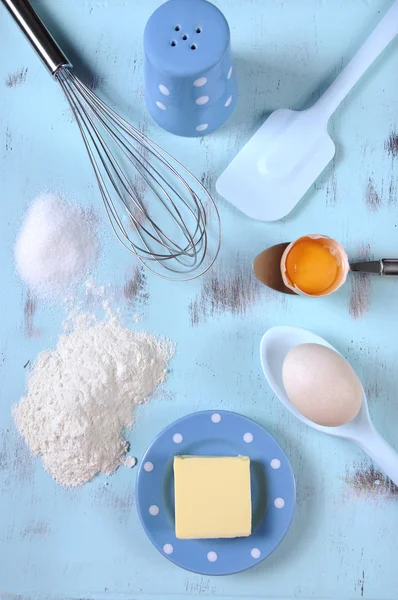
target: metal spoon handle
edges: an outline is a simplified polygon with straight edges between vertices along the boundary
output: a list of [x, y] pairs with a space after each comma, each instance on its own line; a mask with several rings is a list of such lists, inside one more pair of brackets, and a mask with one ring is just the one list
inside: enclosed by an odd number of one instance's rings
[[2, 2], [32, 45], [42, 60], [49, 71], [53, 75], [62, 67], [71, 67], [72, 65], [51, 35], [35, 11], [27, 0], [1, 0]]
[[382, 259], [381, 262], [381, 275], [388, 276], [398, 276], [398, 259]]
[[398, 486], [398, 454], [380, 435], [371, 425], [370, 429], [366, 428], [366, 432], [359, 438], [355, 439], [355, 442], [371, 457], [374, 462], [378, 464], [395, 485]]
[[398, 259], [382, 259], [380, 260], [367, 262], [357, 263], [351, 263], [350, 266], [351, 271], [356, 272], [360, 272], [373, 274], [377, 274], [383, 276], [398, 276]]

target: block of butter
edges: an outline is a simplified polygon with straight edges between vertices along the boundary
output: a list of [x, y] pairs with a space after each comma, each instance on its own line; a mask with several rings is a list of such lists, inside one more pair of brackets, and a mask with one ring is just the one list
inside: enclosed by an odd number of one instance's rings
[[218, 457], [196, 456], [174, 456], [175, 519], [175, 525], [176, 537], [180, 539], [198, 539], [248, 537], [251, 533], [252, 519], [250, 476], [250, 458], [241, 456], [236, 457], [224, 456]]

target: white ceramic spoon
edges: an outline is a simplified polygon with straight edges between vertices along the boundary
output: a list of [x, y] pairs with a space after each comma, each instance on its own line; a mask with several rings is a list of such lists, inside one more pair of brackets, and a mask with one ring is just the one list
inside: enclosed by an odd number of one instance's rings
[[282, 377], [282, 366], [286, 355], [295, 346], [306, 343], [314, 343], [326, 346], [337, 352], [335, 348], [322, 338], [305, 329], [286, 326], [273, 327], [263, 336], [260, 347], [260, 357], [264, 374], [272, 390], [282, 403], [299, 419], [306, 424], [324, 433], [349, 440], [360, 446], [384, 471], [393, 482], [398, 486], [398, 454], [378, 433], [375, 429], [370, 418], [366, 396], [363, 389], [362, 405], [358, 415], [350, 422], [344, 425], [335, 427], [325, 427], [312, 422], [302, 415], [290, 401], [285, 392]]

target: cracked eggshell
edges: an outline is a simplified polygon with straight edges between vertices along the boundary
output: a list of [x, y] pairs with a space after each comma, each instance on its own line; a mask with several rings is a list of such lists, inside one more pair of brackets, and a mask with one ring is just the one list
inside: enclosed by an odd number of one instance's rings
[[[281, 262], [281, 273], [284, 284], [295, 293], [302, 296], [319, 297], [329, 295], [339, 289], [346, 281], [350, 269], [348, 256], [340, 243], [330, 237], [319, 234], [308, 234], [297, 239], [289, 244], [282, 255]], [[309, 294], [304, 292], [288, 278], [286, 271], [286, 258], [293, 246], [306, 239], [312, 239], [314, 240], [323, 239], [323, 245], [328, 248], [332, 255], [336, 257], [338, 269], [338, 274], [333, 284], [326, 290], [318, 294]]]

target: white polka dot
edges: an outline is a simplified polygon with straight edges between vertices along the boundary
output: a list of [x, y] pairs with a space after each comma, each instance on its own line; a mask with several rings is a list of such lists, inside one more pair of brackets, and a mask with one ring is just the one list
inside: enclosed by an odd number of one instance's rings
[[283, 498], [276, 498], [274, 501], [274, 506], [279, 509], [281, 509], [285, 506], [285, 502]]
[[280, 460], [275, 458], [276, 459], [272, 459], [270, 463], [271, 468], [276, 470], [280, 468], [281, 464], [281, 462]]
[[221, 420], [221, 415], [217, 413], [213, 413], [215, 414], [212, 414], [211, 419], [213, 423], [219, 423]]
[[229, 79], [231, 78], [233, 70], [233, 67], [231, 66], [228, 72], [227, 77]]
[[249, 443], [251, 443], [253, 441], [254, 437], [252, 433], [248, 432], [244, 434], [243, 438], [244, 442]]
[[164, 110], [166, 110], [166, 106], [161, 102], [157, 101], [156, 104], [157, 105], [159, 109]]
[[196, 99], [196, 104], [201, 105], [202, 105], [206, 104], [209, 100], [209, 96], [203, 96]]
[[216, 562], [218, 557], [216, 552], [212, 551], [210, 551], [207, 555], [208, 560], [211, 562]]
[[223, 106], [227, 107], [231, 104], [232, 100], [232, 96], [230, 96], [225, 103], [225, 105]]
[[206, 130], [208, 128], [208, 124], [201, 124], [196, 127], [196, 131], [198, 131], [198, 132]]
[[173, 553], [174, 549], [172, 545], [170, 544], [166, 544], [163, 546], [163, 550], [166, 555], [169, 555]]
[[194, 81], [193, 85], [196, 87], [200, 87], [204, 86], [207, 82], [207, 78], [205, 77], [201, 77]]
[[151, 472], [154, 468], [154, 467], [153, 463], [148, 461], [144, 465], [144, 470], [147, 472]]
[[261, 552], [258, 548], [254, 548], [251, 550], [251, 554], [252, 558], [256, 559], [260, 558], [261, 554]]
[[179, 433], [177, 433], [173, 435], [173, 439], [174, 443], [179, 444], [183, 441], [183, 436]]
[[149, 508], [149, 511], [150, 515], [155, 516], [157, 516], [159, 513], [159, 507], [155, 505], [151, 505]]
[[167, 87], [161, 84], [160, 83], [159, 88], [160, 91], [163, 95], [168, 96], [170, 95], [170, 92]]

